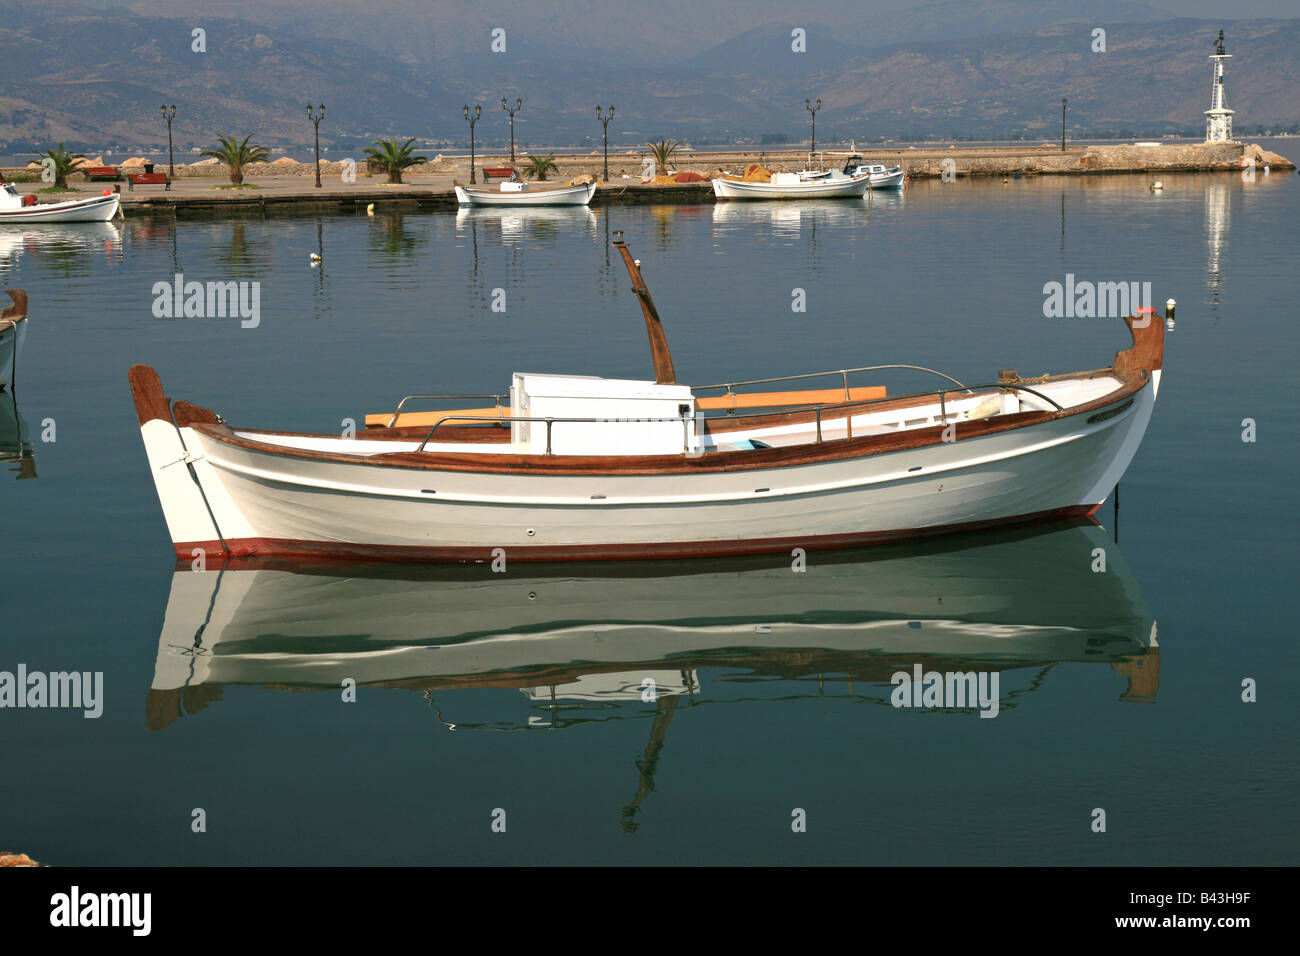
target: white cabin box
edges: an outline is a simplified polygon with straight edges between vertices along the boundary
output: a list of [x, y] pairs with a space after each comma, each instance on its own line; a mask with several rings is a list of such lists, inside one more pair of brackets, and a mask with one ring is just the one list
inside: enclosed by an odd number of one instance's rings
[[800, 177], [797, 173], [786, 173], [778, 172], [771, 175], [770, 180], [773, 185], [799, 185], [802, 181]]
[[520, 181], [505, 181], [500, 184], [500, 192], [521, 192], [528, 191], [529, 187], [528, 183]]
[[599, 377], [514, 373], [511, 391], [511, 406], [516, 417], [511, 428], [512, 452], [519, 454], [547, 454], [547, 422], [521, 421], [517, 418], [598, 419], [602, 421], [553, 421], [550, 430], [550, 452], [559, 455], [654, 455], [698, 453], [699, 444], [694, 425], [695, 399], [688, 385], [662, 385], [649, 381], [604, 379]]

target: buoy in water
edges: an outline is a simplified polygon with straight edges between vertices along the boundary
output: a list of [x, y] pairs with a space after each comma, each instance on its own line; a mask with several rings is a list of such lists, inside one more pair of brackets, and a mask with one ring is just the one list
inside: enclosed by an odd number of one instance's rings
[[374, 215], [374, 203], [371, 203], [366, 206], [366, 211], [367, 215], [372, 216]]
[[1175, 326], [1175, 317], [1176, 301], [1172, 298], [1166, 299], [1165, 308], [1166, 325], [1168, 330], [1173, 330]]
[[316, 253], [310, 253], [310, 264], [314, 267], [322, 262], [322, 258], [320, 254]]
[[1153, 182], [1150, 188], [1153, 191], [1159, 191], [1163, 189], [1163, 182], [1158, 180]]

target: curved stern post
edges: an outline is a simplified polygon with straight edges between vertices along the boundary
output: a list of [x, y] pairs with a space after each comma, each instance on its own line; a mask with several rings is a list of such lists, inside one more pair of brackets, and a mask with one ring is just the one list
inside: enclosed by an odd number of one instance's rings
[[200, 550], [205, 554], [225, 555], [227, 551], [199, 484], [188, 465], [191, 457], [171, 416], [171, 402], [165, 395], [159, 376], [153, 368], [142, 364], [131, 367], [128, 375], [151, 473], [178, 558], [197, 558]]

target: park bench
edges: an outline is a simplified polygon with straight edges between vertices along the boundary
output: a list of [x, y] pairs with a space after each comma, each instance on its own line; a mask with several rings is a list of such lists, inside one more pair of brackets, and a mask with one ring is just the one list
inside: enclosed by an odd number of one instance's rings
[[165, 186], [165, 190], [170, 190], [171, 180], [165, 173], [133, 173], [127, 175], [129, 186], [129, 190], [133, 191], [135, 186], [140, 185], [150, 185], [161, 184]]
[[484, 183], [489, 182], [491, 178], [509, 179], [515, 176], [516, 172], [513, 167], [490, 167], [484, 166], [483, 171]]
[[81, 170], [85, 175], [88, 181], [119, 181], [123, 178], [118, 166], [83, 166]]

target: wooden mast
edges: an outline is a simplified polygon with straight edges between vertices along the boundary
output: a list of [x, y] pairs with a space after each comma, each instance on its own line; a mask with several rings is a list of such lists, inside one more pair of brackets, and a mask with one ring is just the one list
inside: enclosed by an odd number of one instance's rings
[[619, 250], [632, 280], [634, 292], [638, 295], [644, 316], [653, 359], [656, 382], [660, 384], [676, 384], [675, 372], [670, 351], [659, 315], [640, 272], [638, 264], [632, 257], [623, 239], [621, 231], [616, 231], [612, 244]]

